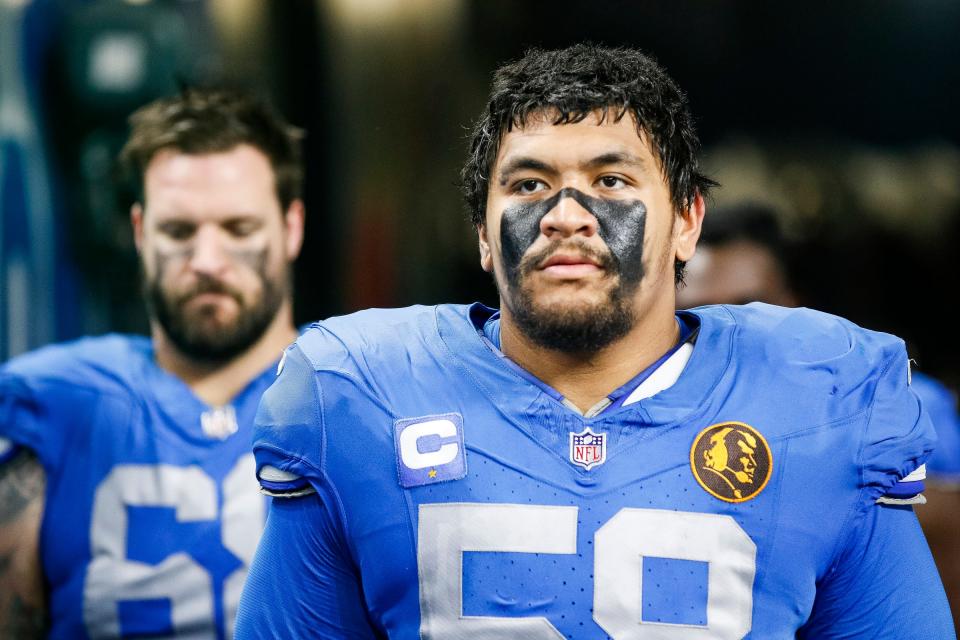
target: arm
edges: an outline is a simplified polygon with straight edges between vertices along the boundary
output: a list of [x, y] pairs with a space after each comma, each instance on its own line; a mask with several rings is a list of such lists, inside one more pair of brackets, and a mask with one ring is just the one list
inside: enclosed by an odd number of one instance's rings
[[339, 535], [332, 515], [321, 494], [314, 493], [301, 497], [275, 497], [272, 501], [266, 527], [249, 572], [239, 606], [235, 636], [239, 640], [246, 638], [326, 638], [332, 640], [369, 640], [377, 637], [368, 620], [359, 578]]
[[858, 525], [852, 529], [844, 550], [834, 565], [817, 585], [817, 593], [811, 617], [797, 635], [799, 639], [822, 640], [838, 639], [891, 640], [902, 638], [916, 638], [920, 640], [944, 640], [956, 638], [950, 612], [936, 568], [914, 512], [909, 506], [877, 506], [870, 506]]
[[42, 467], [34, 455], [25, 449], [0, 465], [0, 638], [43, 638], [47, 624], [43, 573], [39, 557], [39, 533], [44, 503], [45, 474]]

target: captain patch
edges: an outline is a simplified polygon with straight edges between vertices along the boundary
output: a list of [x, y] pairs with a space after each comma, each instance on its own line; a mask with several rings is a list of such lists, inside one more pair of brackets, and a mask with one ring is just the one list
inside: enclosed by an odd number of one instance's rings
[[402, 487], [407, 488], [422, 486], [444, 481], [461, 479], [466, 476], [466, 454], [464, 446], [463, 421], [459, 413], [446, 414], [397, 420], [394, 424], [394, 431], [399, 481]]

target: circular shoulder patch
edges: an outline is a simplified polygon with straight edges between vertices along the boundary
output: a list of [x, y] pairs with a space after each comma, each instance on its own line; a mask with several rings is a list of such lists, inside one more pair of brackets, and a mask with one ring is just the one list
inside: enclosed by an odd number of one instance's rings
[[725, 422], [709, 426], [698, 434], [693, 443], [690, 453], [691, 469], [698, 483], [709, 493], [715, 497], [731, 503], [743, 502], [754, 498], [764, 489], [772, 473], [772, 456], [768, 443], [758, 431], [745, 423], [735, 422]]

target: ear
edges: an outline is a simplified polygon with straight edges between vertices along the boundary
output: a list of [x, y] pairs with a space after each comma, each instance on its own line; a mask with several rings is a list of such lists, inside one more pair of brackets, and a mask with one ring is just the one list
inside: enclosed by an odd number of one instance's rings
[[701, 194], [697, 193], [691, 204], [678, 218], [675, 223], [675, 231], [676, 235], [675, 242], [675, 257], [684, 262], [689, 261], [695, 253], [696, 245], [700, 235], [705, 212], [705, 203]]
[[138, 254], [142, 253], [143, 241], [143, 221], [144, 211], [141, 203], [136, 202], [131, 206], [130, 213], [130, 218], [133, 230], [133, 235], [135, 244]]
[[480, 263], [483, 270], [489, 273], [493, 271], [493, 261], [491, 248], [487, 239], [486, 226], [482, 223], [477, 226], [478, 239], [480, 254]]
[[290, 205], [285, 213], [283, 221], [284, 227], [284, 240], [286, 256], [291, 262], [297, 258], [302, 247], [304, 235], [305, 213], [305, 208], [302, 200], [296, 199]]

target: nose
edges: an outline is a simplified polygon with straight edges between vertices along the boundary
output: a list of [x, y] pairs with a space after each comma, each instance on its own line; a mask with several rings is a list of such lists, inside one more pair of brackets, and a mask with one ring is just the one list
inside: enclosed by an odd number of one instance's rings
[[544, 215], [540, 222], [541, 233], [551, 239], [571, 237], [575, 235], [591, 236], [597, 233], [598, 223], [595, 216], [571, 195], [563, 194], [553, 208]]
[[190, 260], [190, 268], [195, 272], [213, 276], [219, 275], [226, 268], [228, 261], [220, 231], [212, 225], [202, 225], [197, 231], [193, 239], [193, 249]]

